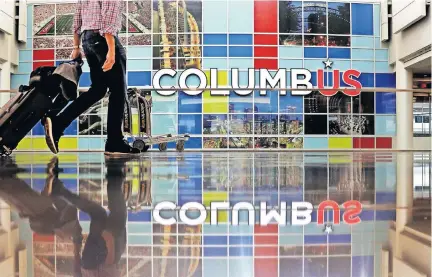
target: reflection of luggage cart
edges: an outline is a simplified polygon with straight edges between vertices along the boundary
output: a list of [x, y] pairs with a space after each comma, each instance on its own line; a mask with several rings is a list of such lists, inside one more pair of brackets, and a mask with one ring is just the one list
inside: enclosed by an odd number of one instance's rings
[[134, 212], [138, 212], [144, 207], [150, 207], [152, 202], [151, 187], [151, 161], [144, 161], [131, 167], [131, 172], [126, 173], [127, 177], [123, 185], [123, 190], [125, 201], [127, 201], [127, 207]]
[[132, 114], [130, 104], [127, 100], [125, 107], [125, 118], [123, 127], [125, 132], [130, 134], [133, 139], [133, 147], [138, 149], [143, 152], [146, 152], [150, 147], [150, 145], [158, 144], [160, 151], [166, 151], [168, 142], [176, 142], [176, 150], [180, 152], [184, 150], [185, 141], [186, 141], [191, 137], [187, 134], [181, 135], [175, 135], [169, 134], [154, 136], [151, 135], [151, 114], [152, 100], [150, 91], [141, 91], [135, 88], [130, 88], [128, 91], [128, 98], [133, 101], [136, 101], [138, 112], [138, 126], [139, 132], [137, 137], [132, 134]]

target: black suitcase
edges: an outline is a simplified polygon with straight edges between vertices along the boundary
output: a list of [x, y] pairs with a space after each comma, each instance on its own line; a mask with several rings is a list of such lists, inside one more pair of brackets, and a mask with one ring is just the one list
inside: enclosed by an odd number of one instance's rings
[[19, 92], [10, 99], [0, 110], [0, 156], [9, 156], [19, 143], [32, 129], [35, 125], [49, 113], [53, 112], [57, 113], [63, 109], [67, 104], [69, 100], [64, 97], [61, 86], [62, 79], [57, 75], [52, 75], [57, 67], [40, 67], [31, 73], [30, 78], [29, 86], [20, 85]]

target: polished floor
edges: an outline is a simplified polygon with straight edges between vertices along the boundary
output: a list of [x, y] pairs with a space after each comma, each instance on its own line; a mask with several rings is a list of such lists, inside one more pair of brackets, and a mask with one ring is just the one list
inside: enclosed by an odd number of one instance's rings
[[[431, 153], [285, 153], [150, 153], [135, 159], [107, 159], [100, 153], [66, 154], [56, 157], [46, 154], [15, 154], [12, 158], [0, 160], [0, 197], [7, 205], [0, 205], [4, 211], [10, 205], [13, 219], [19, 226], [20, 239], [28, 250], [28, 276], [80, 276], [75, 274], [80, 271], [84, 276], [223, 277], [274, 277], [278, 276], [309, 277], [379, 277], [381, 248], [388, 243], [390, 227], [396, 219], [400, 201], [413, 200], [412, 225], [422, 227], [420, 231], [430, 236]], [[232, 209], [217, 212], [218, 225], [213, 224], [210, 209], [203, 219], [204, 223], [194, 226], [186, 225], [179, 209], [193, 202], [200, 203], [208, 209], [215, 202], [229, 202], [231, 207], [240, 202], [251, 203], [255, 208], [255, 226], [248, 223], [248, 211], [239, 211], [239, 225], [235, 224]], [[340, 224], [335, 223], [337, 217], [330, 209], [324, 212], [324, 224], [319, 224], [318, 204], [330, 199], [340, 205], [351, 200], [362, 205], [358, 223], [351, 222], [344, 215], [349, 209], [340, 212]], [[399, 189], [396, 180], [398, 159], [413, 160], [414, 174], [408, 188]], [[259, 206], [266, 202], [268, 212], [273, 208], [279, 213], [283, 203], [287, 203], [286, 225], [277, 223], [275, 219], [265, 226], [258, 225], [263, 216]], [[310, 224], [302, 225], [295, 222], [290, 207], [296, 202], [310, 202], [313, 206]], [[176, 210], [161, 210], [159, 218], [155, 218], [154, 208], [162, 202], [172, 202]], [[184, 213], [193, 220], [201, 216], [196, 210]], [[164, 219], [174, 220], [168, 225], [161, 224]], [[405, 191], [409, 193], [405, 196], [397, 195]]]

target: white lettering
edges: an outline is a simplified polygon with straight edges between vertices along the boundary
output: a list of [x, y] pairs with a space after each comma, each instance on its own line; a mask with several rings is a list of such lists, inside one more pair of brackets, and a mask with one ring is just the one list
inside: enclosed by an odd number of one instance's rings
[[249, 225], [254, 225], [255, 221], [255, 213], [254, 206], [250, 203], [244, 202], [240, 202], [235, 204], [232, 210], [232, 225], [234, 226], [238, 226], [239, 224], [239, 211], [240, 209], [244, 209], [248, 210], [248, 219]]
[[291, 214], [292, 212], [291, 220], [291, 224], [294, 225], [306, 225], [310, 223], [311, 221], [311, 215], [313, 208], [312, 204], [308, 202], [292, 202], [292, 207]]
[[[179, 82], [180, 88], [190, 88], [194, 90], [184, 90], [185, 93], [192, 96], [201, 94], [206, 87], [207, 85], [207, 78], [204, 72], [199, 69], [193, 68], [191, 68], [186, 70], [180, 75]], [[188, 77], [192, 75], [194, 75], [198, 77], [200, 81], [200, 83], [198, 87], [189, 87], [186, 82]], [[195, 90], [195, 89], [199, 89], [200, 90]]]
[[228, 212], [228, 210], [230, 207], [229, 203], [227, 202], [212, 202], [210, 203], [211, 215], [211, 225], [217, 225], [218, 223], [218, 209], [222, 209]]
[[165, 96], [169, 96], [173, 95], [176, 91], [175, 90], [165, 91], [158, 91], [158, 89], [164, 89], [171, 88], [175, 89], [174, 85], [170, 87], [168, 86], [161, 87], [160, 82], [161, 78], [165, 75], [169, 75], [169, 76], [173, 77], [176, 75], [176, 71], [172, 69], [162, 69], [158, 71], [157, 71], [153, 77], [153, 87], [156, 91], [158, 93], [161, 95]]
[[267, 211], [267, 203], [265, 202], [261, 202], [260, 220], [260, 224], [261, 226], [265, 226], [269, 224], [273, 218], [277, 221], [279, 225], [284, 226], [286, 225], [287, 221], [287, 214], [286, 209], [287, 205], [286, 202], [281, 202], [280, 209], [280, 214], [275, 210], [273, 209], [268, 212]]
[[160, 214], [161, 210], [175, 210], [176, 208], [176, 204], [172, 202], [164, 201], [165, 202], [161, 202], [156, 205], [153, 210], [153, 217], [156, 222], [162, 225], [171, 225], [176, 223], [176, 219], [172, 217], [168, 219], [163, 218]]
[[[239, 83], [239, 69], [235, 68], [233, 68], [231, 74], [231, 79], [232, 87], [234, 90], [234, 92], [241, 96], [246, 96], [252, 93], [255, 86], [255, 73], [254, 69], [249, 69], [248, 72], [248, 86], [240, 86]], [[243, 89], [251, 89], [249, 90], [235, 90], [240, 88]]]
[[[287, 88], [286, 72], [285, 70], [279, 69], [275, 75], [275, 77], [272, 77], [270, 73], [267, 69], [260, 69], [260, 88], [266, 88], [268, 87], [269, 84], [270, 88], [275, 88], [279, 82], [280, 86], [280, 88]], [[260, 95], [266, 95], [266, 91], [264, 90], [260, 90]], [[282, 91], [281, 90], [280, 95], [286, 95], [286, 91]]]
[[[201, 203], [195, 202], [191, 202], [183, 205], [180, 210], [179, 215], [180, 218], [182, 222], [190, 226], [194, 226], [199, 225], [204, 223], [207, 216], [207, 212], [205, 208]], [[192, 219], [186, 214], [189, 209], [196, 210], [201, 214], [198, 218]]]
[[[218, 88], [218, 70], [216, 69], [210, 69], [210, 84], [211, 82], [210, 88], [212, 89], [214, 88]], [[225, 96], [229, 95], [229, 90], [220, 90], [212, 91], [211, 89], [210, 93], [210, 95], [215, 96]]]
[[[312, 78], [312, 75], [310, 71], [306, 69], [291, 69], [291, 85], [293, 89], [299, 89], [303, 88], [308, 89], [313, 89], [313, 86], [311, 82], [310, 82]], [[292, 90], [292, 95], [307, 95], [311, 93], [313, 91], [300, 91]], [[304, 79], [300, 79], [299, 76], [304, 76]]]

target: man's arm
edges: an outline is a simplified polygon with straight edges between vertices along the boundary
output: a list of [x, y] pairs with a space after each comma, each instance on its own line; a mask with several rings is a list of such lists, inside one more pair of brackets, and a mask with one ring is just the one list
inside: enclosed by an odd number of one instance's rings
[[79, 0], [77, 4], [76, 5], [76, 11], [74, 17], [74, 22], [73, 26], [74, 34], [74, 49], [71, 55], [71, 58], [74, 59], [78, 58], [81, 54], [81, 52], [79, 48], [80, 46], [80, 32], [82, 24], [82, 5], [81, 0]]
[[102, 25], [100, 31], [101, 35], [105, 37], [108, 47], [108, 52], [106, 61], [102, 67], [104, 71], [109, 71], [115, 63], [115, 41], [114, 36], [116, 36], [121, 27], [122, 5], [124, 1], [118, 0], [112, 0], [110, 1], [101, 1], [102, 19]]

